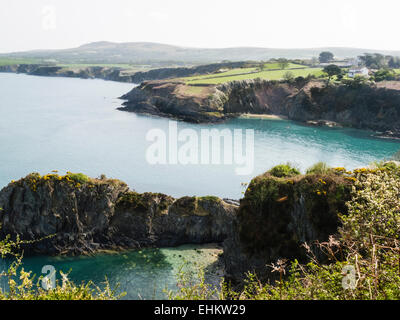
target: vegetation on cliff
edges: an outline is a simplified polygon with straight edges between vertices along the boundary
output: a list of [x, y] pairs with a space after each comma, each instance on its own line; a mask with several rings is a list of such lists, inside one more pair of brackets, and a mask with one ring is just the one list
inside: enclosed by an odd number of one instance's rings
[[[282, 216], [289, 209], [281, 210], [276, 202], [282, 194], [290, 191], [287, 185], [298, 186], [299, 191], [306, 178], [310, 179], [320, 190], [323, 184], [327, 194], [319, 195], [329, 199], [325, 203], [331, 202], [337, 218], [333, 222], [336, 226], [336, 230], [330, 230], [325, 240], [297, 244], [306, 253], [306, 261], [301, 263], [295, 258], [288, 259], [282, 252], [279, 259], [263, 266], [272, 274], [269, 281], [260, 280], [256, 274], [248, 272], [243, 289], [235, 290], [227, 283], [223, 284], [221, 291], [209, 286], [201, 279], [196, 283], [192, 283], [190, 290], [184, 285], [189, 283], [186, 277], [181, 276], [182, 290], [170, 298], [183, 299], [190, 296], [191, 299], [262, 299], [317, 300], [333, 299], [350, 300], [400, 299], [400, 274], [399, 270], [400, 248], [400, 226], [398, 194], [400, 187], [400, 167], [392, 162], [365, 169], [359, 169], [349, 173], [342, 168], [331, 169], [324, 176], [312, 174], [296, 178], [293, 184], [287, 179], [272, 177], [268, 174], [256, 178], [250, 185], [245, 198], [245, 207], [260, 208], [261, 211], [268, 212], [278, 210]], [[244, 241], [253, 248], [264, 249], [249, 237], [242, 235]], [[258, 192], [264, 194], [265, 205], [261, 210]], [[260, 237], [271, 237], [266, 233], [254, 232], [247, 228], [244, 232], [260, 233]], [[278, 232], [281, 227], [271, 225], [271, 231]], [[250, 218], [255, 212], [247, 212], [246, 219]], [[320, 208], [317, 214], [323, 214], [326, 208]], [[269, 224], [260, 220], [252, 226], [263, 223]], [[317, 190], [308, 189], [312, 194]], [[257, 201], [250, 206], [249, 201]], [[290, 241], [288, 233], [285, 241]], [[339, 207], [343, 202], [345, 207]], [[259, 238], [258, 242], [266, 240]], [[297, 193], [292, 189], [292, 194]], [[286, 238], [276, 239], [280, 241]]]

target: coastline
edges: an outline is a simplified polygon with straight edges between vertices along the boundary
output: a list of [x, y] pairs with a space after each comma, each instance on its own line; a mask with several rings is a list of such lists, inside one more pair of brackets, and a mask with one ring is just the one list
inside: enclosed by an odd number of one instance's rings
[[289, 120], [287, 116], [282, 115], [264, 114], [260, 114], [244, 113], [246, 114], [242, 114], [237, 118], [242, 119], [260, 119], [277, 120]]

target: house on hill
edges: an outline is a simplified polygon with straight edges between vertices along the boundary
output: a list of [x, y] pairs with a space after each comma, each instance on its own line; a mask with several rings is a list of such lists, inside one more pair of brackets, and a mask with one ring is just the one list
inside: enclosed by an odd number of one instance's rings
[[351, 68], [348, 73], [348, 77], [353, 78], [356, 76], [360, 76], [367, 77], [369, 76], [369, 69], [365, 67], [357, 67], [355, 68]]

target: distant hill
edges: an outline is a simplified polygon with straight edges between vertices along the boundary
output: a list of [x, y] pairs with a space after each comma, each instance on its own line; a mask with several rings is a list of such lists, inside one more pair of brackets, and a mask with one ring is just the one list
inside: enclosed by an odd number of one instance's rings
[[[59, 50], [38, 50], [5, 54], [1, 54], [0, 57], [25, 58], [31, 58], [43, 60], [54, 60], [60, 63], [135, 63], [174, 62], [188, 64], [219, 62], [225, 60], [235, 61], [258, 60], [267, 60], [271, 58], [278, 58], [282, 57], [291, 59], [298, 58], [309, 58], [318, 56], [321, 51], [331, 51], [339, 58], [353, 57], [365, 53], [372, 53], [378, 50], [374, 50], [353, 48], [320, 48], [298, 49], [279, 49], [248, 47], [223, 48], [219, 49], [195, 48], [181, 47], [170, 45], [156, 43], [142, 42], [122, 43], [104, 42], [93, 42], [76, 48]], [[400, 56], [400, 51], [378, 51], [383, 54], [387, 54], [396, 56]]]

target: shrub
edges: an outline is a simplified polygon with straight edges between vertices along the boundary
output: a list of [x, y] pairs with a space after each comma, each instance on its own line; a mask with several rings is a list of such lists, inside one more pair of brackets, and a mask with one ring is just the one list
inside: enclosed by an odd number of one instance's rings
[[309, 174], [325, 174], [329, 172], [331, 168], [325, 163], [323, 162], [318, 162], [308, 169], [307, 169], [306, 173]]
[[295, 176], [300, 174], [299, 170], [297, 168], [293, 167], [289, 164], [285, 164], [283, 165], [278, 165], [272, 168], [269, 172], [272, 176], [279, 177], [288, 177]]
[[72, 180], [78, 183], [83, 184], [89, 182], [90, 178], [86, 175], [82, 173], [68, 173], [67, 176]]

